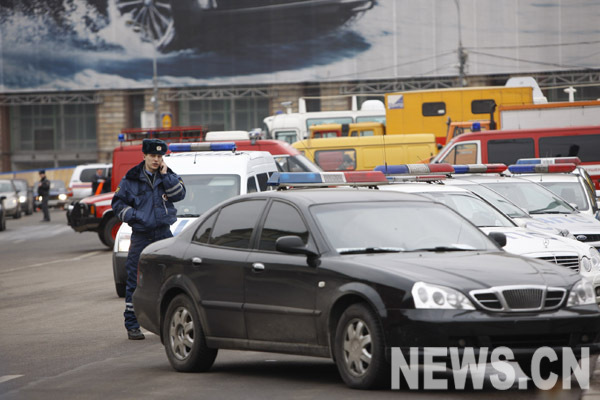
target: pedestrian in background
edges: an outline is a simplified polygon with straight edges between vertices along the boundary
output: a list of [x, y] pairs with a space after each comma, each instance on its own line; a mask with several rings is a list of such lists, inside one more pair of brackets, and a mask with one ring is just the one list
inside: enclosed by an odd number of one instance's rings
[[173, 203], [184, 199], [186, 192], [183, 180], [164, 164], [163, 156], [167, 150], [167, 144], [159, 139], [144, 139], [142, 145], [144, 160], [139, 164], [128, 171], [121, 181], [115, 192], [112, 202], [112, 207], [119, 220], [130, 225], [132, 229], [130, 244], [126, 265], [127, 274], [124, 318], [129, 340], [140, 340], [145, 338], [141, 331], [133, 309], [132, 296], [137, 284], [137, 267], [141, 252], [148, 245], [156, 241], [173, 236], [169, 226], [176, 221], [176, 210]]
[[50, 181], [46, 177], [45, 170], [40, 170], [39, 173], [40, 179], [40, 183], [38, 187], [38, 194], [41, 198], [41, 206], [43, 213], [43, 217], [42, 222], [50, 222], [50, 217], [48, 207], [48, 201], [50, 189]]

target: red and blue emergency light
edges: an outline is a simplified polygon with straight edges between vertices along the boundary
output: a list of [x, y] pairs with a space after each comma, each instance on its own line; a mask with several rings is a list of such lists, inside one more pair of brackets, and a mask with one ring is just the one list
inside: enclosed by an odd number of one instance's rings
[[559, 164], [519, 164], [509, 165], [508, 170], [512, 173], [516, 174], [533, 173], [568, 173], [574, 171], [577, 165], [570, 163], [561, 163]]
[[387, 175], [414, 175], [437, 174], [448, 174], [454, 172], [454, 168], [449, 163], [439, 163], [435, 164], [411, 164], [389, 165], [380, 165], [375, 167], [373, 171], [380, 171]]
[[207, 151], [236, 151], [236, 144], [233, 142], [192, 142], [190, 143], [173, 143], [169, 144], [169, 150], [172, 152], [184, 152]]
[[501, 163], [497, 163], [495, 164], [473, 164], [455, 165], [451, 165], [454, 169], [455, 174], [485, 173], [500, 173], [506, 170], [507, 166]]
[[546, 158], [548, 157], [540, 158], [533, 158], [521, 159], [517, 160], [516, 164], [520, 165], [521, 164], [563, 164], [568, 163], [578, 165], [582, 162], [578, 157], [572, 156], [574, 157], [560, 157]]
[[267, 183], [268, 186], [285, 187], [335, 186], [370, 186], [383, 184], [387, 184], [388, 182], [385, 176], [382, 172], [370, 171], [353, 171], [351, 172], [281, 172], [276, 172], [272, 174]]

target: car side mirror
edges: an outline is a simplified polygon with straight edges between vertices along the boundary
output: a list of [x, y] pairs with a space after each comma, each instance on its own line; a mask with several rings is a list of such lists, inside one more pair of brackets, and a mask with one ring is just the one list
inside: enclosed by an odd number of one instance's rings
[[293, 235], [288, 236], [284, 236], [280, 237], [276, 240], [276, 250], [282, 252], [292, 254], [304, 254], [308, 256], [316, 256], [317, 254], [313, 251], [307, 248], [307, 247], [299, 236]]
[[505, 247], [507, 242], [506, 236], [504, 233], [500, 232], [489, 232], [488, 237], [498, 244], [501, 247]]

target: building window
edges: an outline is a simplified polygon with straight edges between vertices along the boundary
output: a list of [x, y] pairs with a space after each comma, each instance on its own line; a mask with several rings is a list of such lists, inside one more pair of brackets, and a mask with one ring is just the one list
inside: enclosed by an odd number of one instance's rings
[[37, 151], [62, 151], [95, 150], [97, 146], [96, 131], [96, 110], [94, 104], [66, 104], [62, 105], [37, 105], [15, 106], [10, 108], [10, 122], [12, 151], [18, 152]]
[[129, 95], [130, 103], [130, 113], [129, 117], [130, 121], [130, 126], [133, 128], [141, 128], [141, 115], [144, 110], [144, 94], [138, 95]]
[[218, 100], [190, 100], [182, 101], [179, 105], [179, 120], [182, 126], [189, 125], [199, 125], [203, 126], [209, 130], [250, 130], [261, 127], [263, 119], [270, 115], [269, 108], [269, 100], [266, 98], [252, 98], [242, 98]]

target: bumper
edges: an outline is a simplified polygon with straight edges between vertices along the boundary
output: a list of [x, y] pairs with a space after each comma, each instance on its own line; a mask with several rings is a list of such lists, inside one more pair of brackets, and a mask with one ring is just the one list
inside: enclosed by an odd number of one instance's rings
[[101, 224], [101, 219], [97, 218], [89, 213], [89, 210], [86, 204], [77, 202], [69, 206], [66, 213], [68, 225], [76, 232], [97, 231]]
[[389, 310], [386, 331], [387, 347], [398, 347], [407, 354], [411, 347], [458, 347], [459, 351], [467, 347], [477, 348], [486, 347], [491, 349], [503, 346], [510, 348], [516, 356], [523, 355], [532, 355], [539, 347], [546, 346], [557, 349], [567, 347], [577, 350], [582, 347], [590, 347], [590, 354], [600, 353], [600, 315], [597, 305], [593, 305], [541, 314], [510, 313], [496, 315], [479, 311], [437, 310]]

